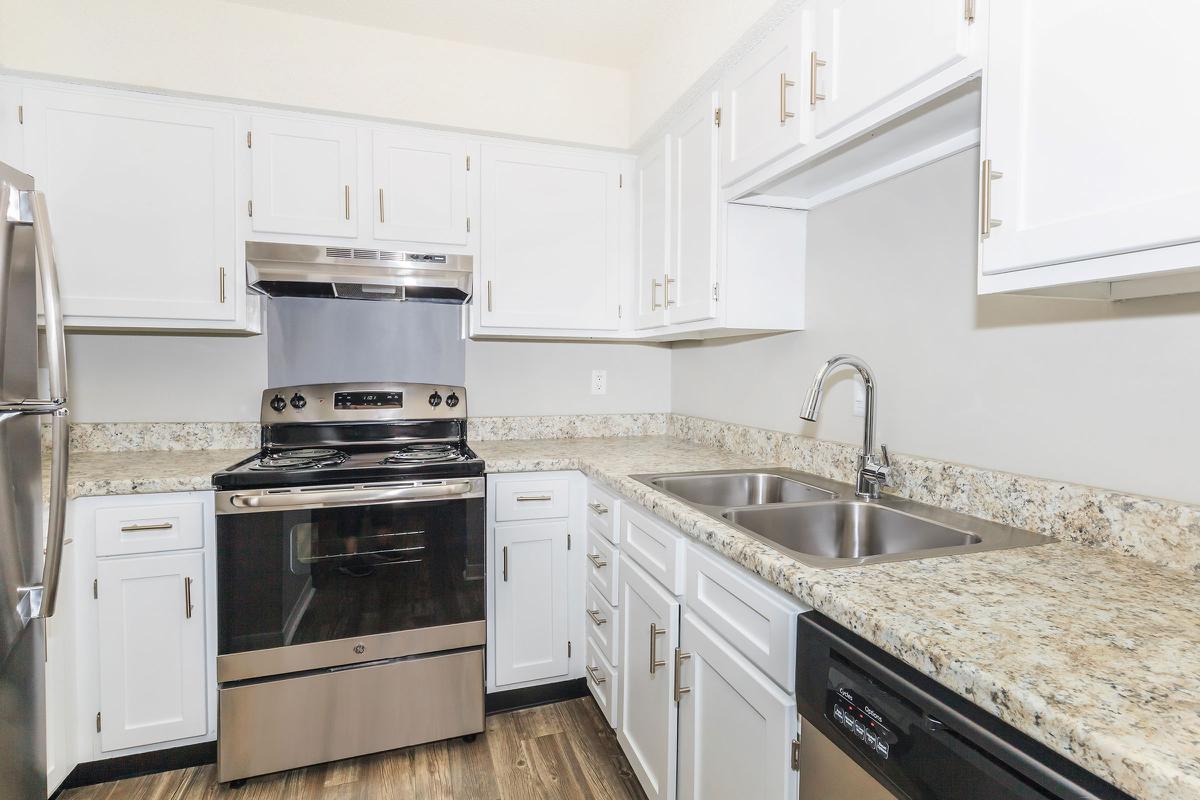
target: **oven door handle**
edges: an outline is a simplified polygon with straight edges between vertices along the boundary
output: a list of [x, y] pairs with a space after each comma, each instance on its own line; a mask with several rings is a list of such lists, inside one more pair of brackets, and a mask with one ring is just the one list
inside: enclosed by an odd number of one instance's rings
[[320, 506], [324, 507], [401, 502], [415, 500], [450, 498], [471, 493], [475, 486], [473, 480], [446, 484], [401, 487], [340, 489], [305, 492], [292, 492], [272, 494], [234, 494], [228, 498], [233, 507], [253, 509], [281, 509]]

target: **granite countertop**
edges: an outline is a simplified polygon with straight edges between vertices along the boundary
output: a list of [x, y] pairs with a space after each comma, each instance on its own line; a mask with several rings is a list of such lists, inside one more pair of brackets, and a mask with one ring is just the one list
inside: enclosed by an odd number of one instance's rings
[[1134, 796], [1148, 800], [1200, 798], [1200, 587], [1195, 576], [1096, 548], [1062, 541], [1036, 547], [830, 570], [811, 568], [628, 477], [635, 473], [768, 466], [728, 452], [664, 437], [626, 437], [605, 439], [494, 441], [471, 443], [491, 472], [579, 470], [749, 569], [1049, 747]]
[[[253, 454], [257, 450], [241, 450], [214, 449], [210, 450], [135, 450], [115, 452], [71, 452], [68, 475], [68, 497], [75, 497], [203, 490], [212, 489], [211, 475]], [[49, 458], [43, 458], [43, 497], [49, 493]]]

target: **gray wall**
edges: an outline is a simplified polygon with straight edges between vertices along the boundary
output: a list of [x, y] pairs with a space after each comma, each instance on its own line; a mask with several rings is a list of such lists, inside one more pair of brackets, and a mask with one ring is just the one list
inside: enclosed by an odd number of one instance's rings
[[973, 150], [815, 210], [808, 219], [807, 331], [764, 338], [675, 346], [672, 355], [672, 409], [676, 412], [853, 442], [860, 440], [862, 419], [852, 416], [852, 381], [843, 375], [826, 396], [819, 422], [803, 426], [796, 413], [813, 373], [823, 360], [841, 351], [861, 355], [875, 368], [880, 384], [879, 437], [895, 451], [1200, 503], [1200, 487], [1191, 462], [1200, 437], [1196, 398], [1200, 395], [1200, 294], [1115, 303], [975, 296], [975, 248], [977, 151]]

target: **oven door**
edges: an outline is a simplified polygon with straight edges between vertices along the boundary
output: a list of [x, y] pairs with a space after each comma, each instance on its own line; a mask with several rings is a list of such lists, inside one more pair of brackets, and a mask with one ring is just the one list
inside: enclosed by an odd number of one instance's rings
[[485, 638], [486, 517], [483, 477], [356, 486], [330, 486], [285, 490], [246, 490], [217, 494], [218, 682], [226, 682], [483, 645]]

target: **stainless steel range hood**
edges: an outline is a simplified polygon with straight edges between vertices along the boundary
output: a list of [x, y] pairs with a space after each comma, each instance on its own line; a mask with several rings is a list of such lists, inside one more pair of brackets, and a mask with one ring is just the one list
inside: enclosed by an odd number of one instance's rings
[[319, 297], [370, 300], [417, 301], [460, 304], [468, 302], [472, 295], [472, 256], [398, 252], [336, 246], [303, 245], [262, 242], [246, 242], [247, 285], [253, 291], [273, 297]]

